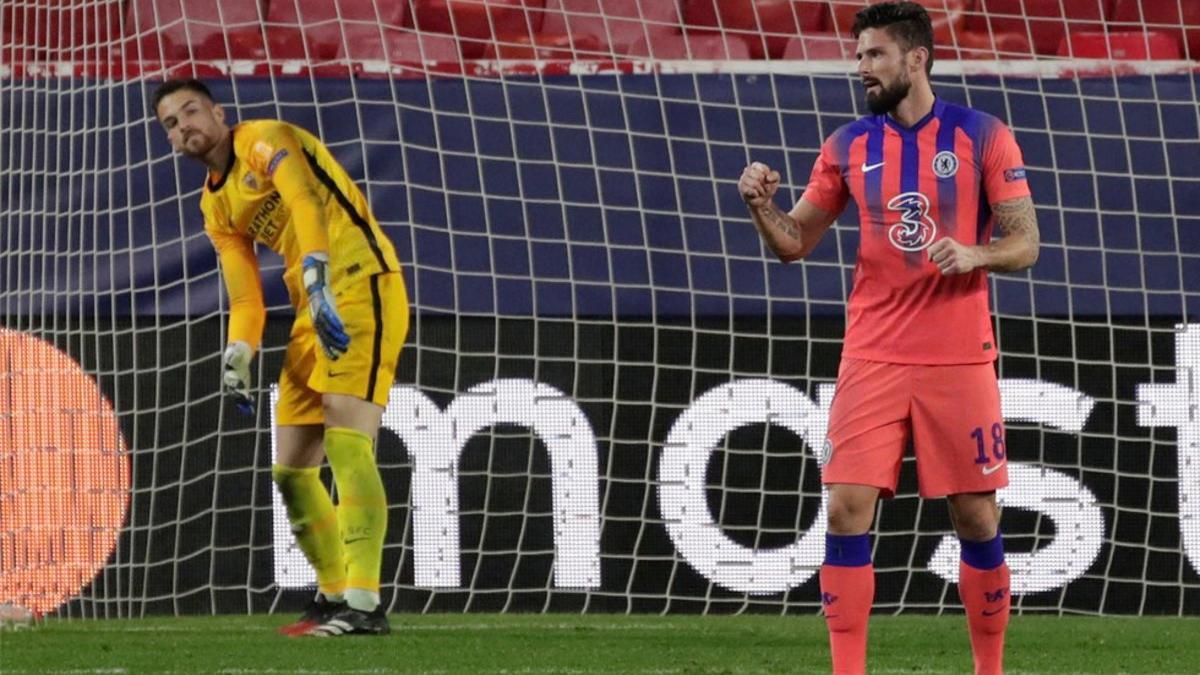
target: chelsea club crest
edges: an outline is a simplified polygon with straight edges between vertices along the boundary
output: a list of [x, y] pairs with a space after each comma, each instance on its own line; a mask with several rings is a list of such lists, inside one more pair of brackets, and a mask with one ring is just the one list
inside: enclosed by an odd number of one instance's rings
[[819, 465], [823, 466], [827, 465], [832, 457], [834, 446], [832, 441], [830, 438], [826, 437], [819, 459]]
[[934, 156], [932, 163], [932, 167], [935, 174], [938, 178], [948, 178], [954, 176], [958, 170], [959, 162], [957, 155], [950, 151], [941, 151]]

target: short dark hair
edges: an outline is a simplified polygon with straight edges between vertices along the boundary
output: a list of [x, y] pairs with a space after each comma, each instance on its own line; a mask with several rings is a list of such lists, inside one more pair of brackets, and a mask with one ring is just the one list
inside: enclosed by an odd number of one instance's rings
[[183, 90], [192, 91], [200, 94], [206, 98], [211, 102], [215, 102], [213, 95], [206, 85], [199, 80], [194, 78], [188, 79], [175, 79], [167, 80], [160, 84], [154, 92], [151, 100], [153, 109], [156, 114], [159, 105], [162, 99], [169, 95]]
[[900, 43], [902, 51], [908, 51], [916, 47], [925, 47], [929, 55], [926, 66], [926, 73], [930, 74], [934, 58], [933, 47], [933, 31], [930, 17], [924, 6], [915, 2], [900, 1], [896, 2], [884, 2], [867, 7], [856, 13], [852, 31], [853, 35], [856, 39], [861, 32], [869, 28], [885, 28], [890, 36]]

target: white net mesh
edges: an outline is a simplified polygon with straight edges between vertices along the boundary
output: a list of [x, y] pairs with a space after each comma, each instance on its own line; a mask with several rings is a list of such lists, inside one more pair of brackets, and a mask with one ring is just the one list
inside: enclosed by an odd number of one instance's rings
[[[384, 567], [384, 595], [393, 610], [815, 612], [823, 536], [819, 460], [859, 233], [852, 208], [807, 261], [785, 267], [766, 256], [733, 184], [750, 158], [782, 171], [781, 204], [798, 197], [823, 139], [864, 112], [847, 27], [860, 3], [579, 0], [461, 2], [350, 0], [5, 2], [0, 67], [0, 318], [0, 600], [73, 616], [262, 611], [302, 600], [313, 576], [294, 549], [271, 484], [271, 397], [291, 319], [277, 259], [262, 251], [271, 317], [255, 376], [263, 409], [253, 423], [234, 416], [218, 393], [225, 301], [197, 205], [204, 170], [172, 155], [145, 101], [163, 76], [202, 76], [234, 120], [279, 117], [317, 132], [361, 186], [404, 261], [414, 318], [377, 452], [392, 506]], [[937, 94], [996, 114], [1013, 128], [1024, 152], [1044, 239], [1040, 262], [1030, 273], [992, 277], [1012, 485], [1001, 494], [1018, 611], [1200, 614], [1200, 317], [1200, 184], [1197, 100], [1195, 3], [1088, 0], [934, 2]], [[906, 460], [899, 495], [880, 510], [874, 549], [881, 609], [956, 609], [957, 550], [944, 504], [918, 500], [912, 464]]]

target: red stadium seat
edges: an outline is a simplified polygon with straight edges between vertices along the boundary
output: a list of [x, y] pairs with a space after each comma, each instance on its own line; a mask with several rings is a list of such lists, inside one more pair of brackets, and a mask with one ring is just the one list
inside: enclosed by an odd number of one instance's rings
[[335, 58], [356, 61], [386, 61], [391, 63], [437, 61], [456, 61], [460, 59], [458, 45], [453, 37], [431, 33], [418, 33], [410, 29], [397, 29], [381, 25], [375, 26], [347, 24], [343, 41], [339, 45]]
[[87, 56], [88, 49], [113, 43], [121, 38], [121, 24], [122, 2], [113, 0], [85, 3], [66, 3], [59, 0], [29, 0], [19, 3], [6, 0], [0, 5], [3, 15], [0, 20], [4, 25], [4, 45], [6, 53], [10, 47], [18, 47], [16, 57], [27, 60], [69, 60]]
[[857, 41], [846, 37], [838, 33], [828, 32], [824, 33], [813, 33], [790, 39], [783, 53], [782, 58], [788, 60], [853, 60], [857, 50]]
[[645, 46], [650, 36], [664, 35], [673, 36], [665, 39], [674, 39], [679, 36], [681, 27], [678, 8], [675, 2], [647, 2], [643, 0], [547, 0], [541, 32], [545, 40], [554, 35], [569, 35], [578, 52], [588, 52], [598, 41], [601, 55], [619, 55], [627, 53], [635, 44]]
[[300, 60], [329, 61], [336, 57], [343, 44], [340, 30], [333, 31], [305, 29], [295, 26], [267, 24], [267, 55], [272, 60]]
[[482, 58], [489, 44], [493, 44], [497, 35], [530, 35], [540, 31], [544, 12], [545, 0], [412, 0], [411, 25], [421, 32], [431, 32], [452, 35], [458, 38], [463, 58]]
[[[392, 47], [399, 48], [402, 44], [402, 38], [409, 36], [418, 37], [415, 32], [381, 25], [369, 25], [353, 23], [343, 25], [341, 39], [337, 42], [336, 59], [390, 61]], [[422, 45], [419, 41], [409, 45], [404, 45], [411, 61], [423, 60], [420, 55]], [[455, 59], [457, 59], [457, 44], [451, 39], [429, 33], [428, 37], [446, 40], [455, 47]], [[404, 60], [398, 54], [396, 60]], [[415, 46], [415, 53], [411, 51]]]
[[745, 40], [735, 35], [659, 33], [644, 38], [629, 45], [626, 54], [635, 57], [647, 57], [660, 60], [744, 60], [750, 58], [750, 50]]
[[376, 2], [372, 0], [270, 0], [266, 23], [270, 56], [274, 59], [303, 59], [330, 60], [343, 56], [353, 59], [369, 57], [355, 55], [359, 48], [357, 40], [365, 40], [368, 44], [362, 48], [364, 54], [382, 54], [385, 39], [382, 30], [398, 31], [404, 24], [407, 12], [407, 2]]
[[573, 35], [562, 33], [536, 33], [532, 35], [524, 34], [498, 36], [496, 40], [485, 47], [483, 59], [534, 60], [579, 60], [594, 59], [607, 54], [609, 48], [594, 36], [587, 34]]
[[1112, 8], [1112, 0], [976, 0], [975, 10], [968, 14], [966, 28], [975, 32], [1012, 33], [1026, 36], [1037, 54], [1050, 55], [1056, 54], [1060, 43], [1067, 32], [1101, 31], [1104, 27], [1104, 21]]
[[155, 78], [220, 78], [228, 75], [224, 70], [208, 60], [188, 58], [189, 46], [175, 44], [170, 37], [164, 34], [147, 33], [141, 36], [123, 41], [118, 49], [114, 49], [110, 54], [120, 58], [110, 58], [109, 65], [112, 73], [129, 78], [135, 78], [151, 75]]
[[1095, 32], [1072, 33], [1062, 40], [1057, 55], [1078, 58], [1088, 58], [1126, 60], [1175, 60], [1183, 58], [1182, 51], [1178, 36], [1168, 33], [1153, 31], [1114, 31], [1109, 33]]
[[1027, 37], [1020, 33], [994, 33], [987, 31], [978, 32], [969, 30], [964, 30], [955, 34], [953, 45], [944, 50], [935, 47], [936, 56], [944, 58], [981, 59], [1028, 58], [1033, 55], [1033, 49]]
[[137, 38], [125, 41], [123, 45], [123, 58], [129, 61], [137, 61], [160, 62], [184, 60], [179, 54], [186, 54], [186, 45], [182, 46], [175, 45], [168, 34], [147, 33]]
[[271, 23], [316, 28], [324, 25], [342, 22], [399, 27], [404, 25], [408, 8], [406, 2], [387, 2], [372, 0], [270, 0], [266, 20]]
[[258, 2], [242, 0], [189, 0], [185, 3], [178, 0], [132, 0], [127, 7], [126, 32], [132, 37], [162, 35], [172, 50], [163, 56], [173, 59], [221, 60], [232, 59], [261, 59], [266, 54], [261, 25], [263, 16]]
[[1166, 32], [1176, 35], [1185, 48], [1186, 59], [1200, 60], [1200, 3], [1196, 0], [1160, 0], [1141, 2], [1134, 0], [1118, 0], [1111, 17], [1112, 21], [1110, 28], [1120, 30], [1135, 30], [1148, 29], [1158, 32]]
[[736, 32], [747, 41], [753, 58], [780, 58], [792, 37], [823, 30], [827, 26], [828, 3], [803, 0], [683, 0], [683, 22], [690, 28], [712, 29], [724, 33], [731, 31]]
[[632, 44], [644, 42], [649, 35], [680, 33], [680, 19], [676, 2], [665, 0], [649, 2], [645, 0], [547, 0], [541, 32], [548, 34], [591, 35], [618, 54], [627, 52]]

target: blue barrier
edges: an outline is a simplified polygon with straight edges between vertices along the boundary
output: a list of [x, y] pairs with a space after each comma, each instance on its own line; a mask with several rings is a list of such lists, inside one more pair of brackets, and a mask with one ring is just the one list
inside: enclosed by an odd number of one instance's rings
[[[856, 216], [851, 208], [805, 266], [783, 266], [766, 258], [734, 185], [748, 157], [771, 163], [784, 173], [783, 202], [797, 198], [824, 135], [856, 116], [857, 89], [838, 77], [707, 74], [432, 80], [249, 79], [211, 84], [236, 119], [279, 117], [318, 131], [367, 193], [404, 261], [416, 312], [516, 316], [655, 316], [842, 312], [857, 242]], [[939, 95], [993, 112], [1013, 125], [1026, 157], [1043, 236], [1042, 259], [1029, 276], [996, 277], [993, 288], [998, 311], [1018, 316], [1085, 314], [1180, 316], [1200, 314], [1200, 164], [1197, 153], [1196, 74], [1084, 79], [966, 77], [937, 82]], [[6, 311], [73, 311], [85, 314], [201, 316], [219, 308], [215, 257], [202, 233], [197, 200], [204, 170], [194, 163], [174, 158], [144, 102], [154, 83], [120, 83], [82, 88], [68, 79], [60, 91], [5, 89], [4, 124], [14, 129], [30, 107], [44, 109], [46, 128], [67, 130], [89, 115], [95, 132], [68, 134], [22, 148], [22, 166], [47, 168], [22, 174], [13, 195], [6, 250], [28, 253]], [[264, 273], [270, 305], [287, 303], [277, 272]], [[51, 176], [56, 167], [74, 167], [69, 176]]]

